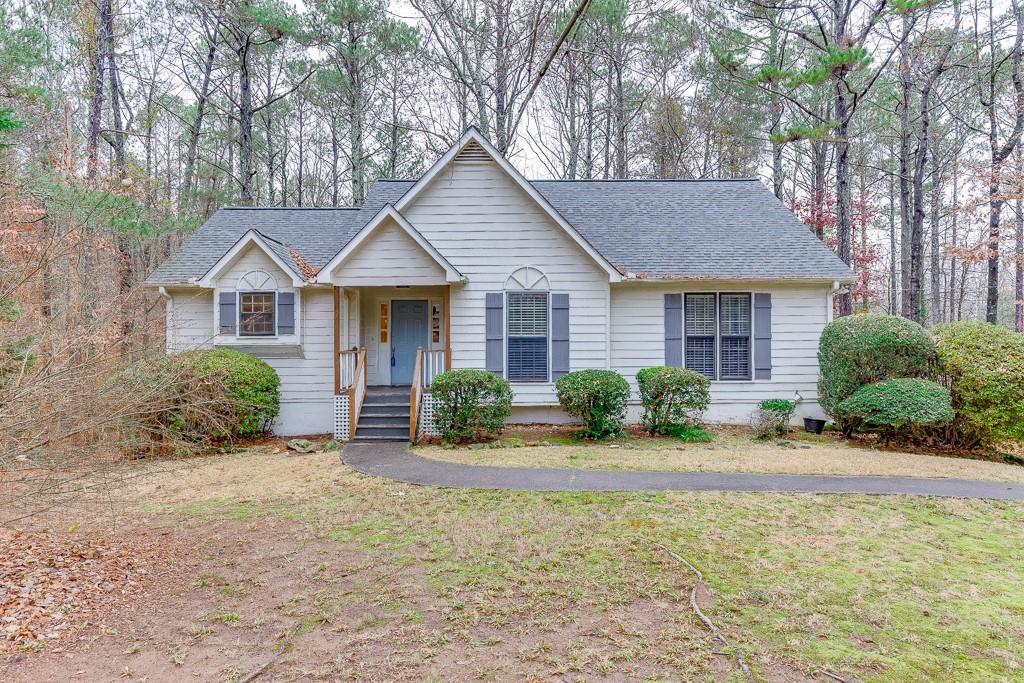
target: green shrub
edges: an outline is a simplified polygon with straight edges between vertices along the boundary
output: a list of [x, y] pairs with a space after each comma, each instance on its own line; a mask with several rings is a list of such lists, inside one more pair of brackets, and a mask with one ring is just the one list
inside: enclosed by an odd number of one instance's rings
[[761, 439], [784, 435], [788, 433], [790, 420], [796, 408], [796, 403], [790, 400], [782, 399], [768, 399], [760, 401], [751, 418], [751, 427], [755, 437]]
[[887, 380], [862, 387], [836, 407], [837, 413], [854, 426], [880, 432], [885, 440], [903, 440], [923, 434], [925, 428], [945, 424], [951, 421], [954, 415], [949, 392], [942, 386], [930, 380], [906, 378]]
[[696, 372], [678, 367], [658, 366], [639, 370], [636, 376], [642, 404], [644, 408], [642, 424], [649, 433], [669, 435], [670, 431], [680, 426], [696, 426], [710, 403], [710, 382], [708, 378]]
[[670, 425], [662, 435], [673, 437], [685, 442], [696, 443], [707, 443], [713, 441], [713, 436], [711, 433], [699, 426], [684, 424]]
[[271, 366], [254, 356], [228, 349], [192, 351], [168, 356], [162, 355], [145, 359], [128, 367], [111, 387], [122, 394], [145, 398], [136, 401], [144, 410], [126, 416], [124, 430], [127, 448], [132, 451], [167, 446], [173, 441], [186, 446], [203, 445], [214, 439], [253, 436], [268, 430], [279, 413], [279, 378]]
[[964, 447], [1007, 439], [1024, 439], [1024, 336], [997, 325], [976, 321], [972, 322], [954, 322], [939, 326], [935, 331], [941, 379], [950, 390], [956, 415], [947, 438]]
[[510, 413], [513, 393], [509, 382], [496, 374], [482, 370], [460, 369], [441, 373], [435, 377], [430, 387], [430, 394], [436, 401], [433, 411], [435, 425], [446, 443], [462, 443], [492, 438], [501, 432]]
[[182, 354], [176, 358], [185, 363], [192, 363], [192, 371], [199, 382], [212, 382], [222, 385], [226, 393], [226, 398], [234, 407], [236, 418], [220, 436], [254, 436], [268, 430], [280, 412], [279, 397], [280, 380], [274, 369], [264, 361], [252, 355], [225, 348], [209, 351], [195, 351]]
[[826, 413], [835, 419], [841, 428], [846, 428], [836, 410], [839, 404], [863, 386], [890, 379], [929, 377], [934, 370], [936, 355], [934, 342], [921, 325], [897, 316], [877, 315], [855, 315], [837, 319], [827, 325], [821, 336], [818, 354], [821, 375], [818, 384], [819, 403]]
[[556, 380], [556, 391], [560, 405], [567, 414], [584, 422], [583, 436], [590, 438], [599, 439], [615, 436], [622, 432], [625, 422], [626, 408], [630, 393], [629, 385], [623, 377], [614, 371], [591, 369], [569, 373]]

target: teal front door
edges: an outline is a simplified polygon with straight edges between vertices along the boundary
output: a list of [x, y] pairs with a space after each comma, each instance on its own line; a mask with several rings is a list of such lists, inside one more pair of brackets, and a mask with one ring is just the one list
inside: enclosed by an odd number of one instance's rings
[[416, 357], [417, 348], [427, 348], [429, 329], [428, 302], [424, 300], [392, 300], [391, 305], [391, 385], [410, 385], [412, 381]]

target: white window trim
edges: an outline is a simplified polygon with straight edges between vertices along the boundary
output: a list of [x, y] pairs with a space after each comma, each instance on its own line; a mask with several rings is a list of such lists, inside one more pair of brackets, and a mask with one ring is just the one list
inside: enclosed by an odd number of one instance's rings
[[[236, 337], [247, 341], [253, 339], [276, 339], [279, 337], [278, 330], [278, 300], [279, 290], [275, 289], [247, 289], [245, 290], [236, 290]], [[266, 334], [256, 334], [248, 335], [242, 333], [242, 297], [246, 294], [268, 294], [273, 295], [273, 333], [268, 335]]]

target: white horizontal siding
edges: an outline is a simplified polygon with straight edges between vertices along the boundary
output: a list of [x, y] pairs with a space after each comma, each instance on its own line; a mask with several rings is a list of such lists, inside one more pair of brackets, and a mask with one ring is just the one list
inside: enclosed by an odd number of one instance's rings
[[292, 278], [279, 267], [262, 249], [250, 243], [230, 267], [221, 273], [217, 279], [216, 284], [220, 289], [233, 290], [237, 289], [239, 280], [248, 273], [255, 270], [263, 271], [272, 276], [278, 289], [292, 287]]
[[675, 292], [751, 291], [772, 293], [772, 378], [768, 380], [736, 381], [717, 381], [712, 383], [712, 409], [709, 414], [731, 419], [744, 411], [749, 412], [755, 403], [766, 398], [791, 398], [797, 390], [809, 404], [804, 409], [814, 409], [818, 372], [817, 351], [820, 334], [829, 317], [827, 302], [829, 288], [819, 285], [780, 285], [755, 287], [725, 283], [699, 283], [695, 285], [640, 283], [623, 283], [612, 285], [611, 338], [612, 367], [627, 378], [637, 399], [635, 375], [641, 368], [664, 365], [664, 294]]
[[[275, 432], [284, 434], [307, 433], [325, 433], [331, 431], [330, 408], [333, 392], [333, 295], [330, 288], [303, 288], [296, 302], [301, 309], [302, 325], [300, 339], [302, 358], [279, 358], [267, 357], [263, 359], [279, 374], [281, 382], [280, 396], [282, 405], [282, 415], [274, 427]], [[182, 290], [169, 291], [171, 299], [168, 311], [167, 347], [169, 351], [184, 351], [197, 348], [209, 348], [213, 347], [215, 321], [212, 289]], [[267, 346], [273, 347], [274, 342], [263, 342]], [[295, 338], [289, 337], [290, 343], [295, 343]]]
[[[537, 267], [549, 278], [550, 291], [570, 294], [570, 369], [607, 368], [607, 315], [608, 275], [493, 161], [482, 163], [452, 163], [402, 212], [418, 231], [457, 269], [469, 279], [466, 285], [452, 285], [452, 366], [456, 368], [485, 368], [485, 293], [503, 291], [508, 276], [523, 265]], [[553, 383], [515, 383], [515, 405], [540, 405], [556, 403]]]
[[335, 283], [346, 286], [375, 285], [429, 285], [446, 283], [446, 274], [443, 268], [428, 254], [401, 228], [390, 218], [372, 234], [338, 268]]

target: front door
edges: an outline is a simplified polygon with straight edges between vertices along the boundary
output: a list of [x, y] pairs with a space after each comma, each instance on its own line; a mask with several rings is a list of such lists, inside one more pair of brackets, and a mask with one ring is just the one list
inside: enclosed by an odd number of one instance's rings
[[391, 305], [391, 385], [411, 385], [413, 376], [417, 349], [428, 347], [429, 329], [428, 302], [424, 300], [392, 300]]

